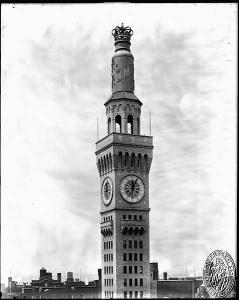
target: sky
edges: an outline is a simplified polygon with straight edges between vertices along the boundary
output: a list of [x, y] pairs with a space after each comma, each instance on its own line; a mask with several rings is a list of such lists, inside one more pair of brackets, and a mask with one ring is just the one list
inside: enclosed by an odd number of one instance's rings
[[236, 74], [237, 54], [237, 4], [128, 4], [2, 4], [1, 45], [2, 61], [1, 79], [2, 93], [2, 142], [1, 253], [1, 282], [6, 282], [9, 275], [19, 282], [38, 279], [40, 268], [44, 267], [56, 277], [56, 272], [62, 272], [64, 280], [68, 271], [74, 272], [74, 276], [86, 281], [97, 279], [97, 269], [101, 267], [100, 256], [100, 182], [95, 159], [96, 121], [98, 116], [100, 139], [106, 135], [106, 121], [104, 103], [111, 95], [111, 58], [114, 52], [114, 41], [110, 31], [122, 22], [133, 29], [134, 33], [131, 40], [131, 50], [135, 59], [135, 94], [143, 103], [141, 117], [141, 133], [149, 136], [149, 115], [151, 111], [154, 154], [150, 174], [150, 261], [159, 263], [159, 276], [166, 270], [169, 276], [202, 275], [203, 264], [210, 253], [217, 249], [228, 251], [235, 260], [236, 251], [236, 116], [237, 79]]

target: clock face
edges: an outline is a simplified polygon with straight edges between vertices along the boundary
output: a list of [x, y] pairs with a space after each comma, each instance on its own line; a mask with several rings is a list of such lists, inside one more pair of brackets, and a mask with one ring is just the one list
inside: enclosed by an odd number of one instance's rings
[[123, 178], [120, 185], [120, 192], [122, 197], [128, 202], [132, 203], [136, 203], [140, 201], [144, 196], [145, 190], [143, 181], [137, 176], [133, 175], [130, 175]]
[[112, 180], [108, 177], [107, 176], [103, 182], [102, 187], [102, 191], [101, 191], [104, 204], [107, 205], [109, 205], [112, 199], [113, 191], [113, 184]]

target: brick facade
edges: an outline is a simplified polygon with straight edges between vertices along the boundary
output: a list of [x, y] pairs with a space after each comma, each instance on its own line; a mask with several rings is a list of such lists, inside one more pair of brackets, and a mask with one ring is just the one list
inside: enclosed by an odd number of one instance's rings
[[[130, 52], [126, 34], [123, 42], [114, 34], [116, 40], [115, 44], [116, 48], [112, 61], [112, 95], [105, 104], [108, 135], [96, 143], [96, 162], [100, 177], [101, 193], [101, 250], [102, 272], [102, 298], [150, 298], [150, 258], [149, 235], [149, 173], [152, 160], [153, 145], [151, 136], [140, 136], [140, 127], [141, 103], [133, 92], [133, 70], [133, 56]], [[128, 185], [128, 189], [132, 189], [131, 200], [125, 199], [122, 193], [127, 188], [123, 184], [123, 179]], [[125, 75], [115, 77], [121, 65], [125, 66], [121, 73]], [[107, 181], [111, 182], [111, 187], [106, 186]], [[137, 198], [140, 192], [142, 194], [141, 198]], [[106, 202], [104, 197], [110, 197]], [[124, 27], [120, 27], [124, 32]], [[127, 62], [130, 64], [128, 69]]]

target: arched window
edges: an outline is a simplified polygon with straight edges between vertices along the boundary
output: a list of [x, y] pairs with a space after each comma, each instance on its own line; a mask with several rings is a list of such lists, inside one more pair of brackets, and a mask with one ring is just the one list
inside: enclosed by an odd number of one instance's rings
[[144, 170], [147, 171], [147, 161], [148, 157], [146, 153], [144, 156]]
[[118, 114], [115, 118], [115, 132], [117, 133], [121, 133], [121, 116], [119, 115]]
[[106, 158], [106, 171], [109, 171], [110, 167], [109, 166], [109, 157], [107, 153]]
[[109, 153], [109, 157], [110, 169], [111, 170], [113, 166], [112, 157], [111, 153]]
[[111, 132], [111, 119], [109, 116], [108, 121], [108, 134], [112, 133]]
[[142, 168], [142, 158], [140, 153], [139, 152], [137, 162], [137, 166], [139, 170]]
[[100, 159], [98, 159], [98, 166], [99, 172], [101, 175], [101, 166]]
[[141, 119], [137, 118], [137, 134], [140, 135], [140, 120]]
[[128, 167], [129, 165], [129, 155], [127, 151], [125, 154], [125, 167]]
[[101, 169], [103, 173], [105, 172], [104, 165], [103, 158], [101, 158]]
[[104, 155], [103, 159], [104, 165], [104, 171], [107, 172], [107, 166], [106, 157]]
[[118, 157], [118, 168], [122, 168], [123, 167], [122, 158], [122, 152], [119, 152]]
[[127, 120], [127, 133], [129, 134], [133, 134], [133, 116], [132, 115], [128, 115]]
[[135, 156], [134, 152], [131, 156], [131, 167], [134, 168], [135, 168]]

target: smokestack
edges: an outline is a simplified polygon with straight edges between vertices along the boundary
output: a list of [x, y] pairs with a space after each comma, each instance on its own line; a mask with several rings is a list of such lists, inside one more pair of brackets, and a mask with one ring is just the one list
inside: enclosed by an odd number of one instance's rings
[[166, 280], [167, 280], [167, 272], [163, 272], [163, 279]]
[[46, 277], [46, 270], [47, 269], [44, 268], [40, 269], [40, 278], [44, 277], [45, 275]]
[[60, 283], [61, 281], [61, 273], [57, 273], [57, 279]]
[[8, 277], [8, 287], [11, 287], [12, 277]]
[[100, 282], [102, 278], [102, 273], [101, 269], [98, 269], [98, 278]]
[[74, 282], [73, 273], [74, 272], [67, 272], [67, 281], [70, 282]]

